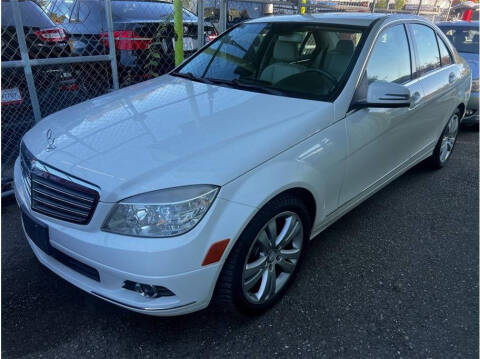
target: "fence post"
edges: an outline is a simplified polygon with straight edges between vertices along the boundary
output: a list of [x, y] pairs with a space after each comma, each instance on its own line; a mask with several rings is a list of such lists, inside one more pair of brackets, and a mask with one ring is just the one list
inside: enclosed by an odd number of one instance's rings
[[220, 0], [219, 4], [220, 8], [219, 17], [219, 28], [220, 33], [224, 33], [222, 32], [226, 31], [227, 23], [227, 15], [228, 17], [227, 8], [227, 0]]
[[449, 2], [449, 6], [447, 11], [446, 18], [442, 20], [447, 21], [448, 21], [452, 5], [453, 0], [450, 0]]
[[107, 22], [107, 29], [109, 45], [109, 55], [111, 64], [112, 74], [112, 85], [114, 90], [118, 90], [119, 88], [118, 70], [117, 63], [115, 46], [115, 42], [113, 34], [113, 23], [111, 5], [111, 0], [105, 0], [105, 7]]
[[422, 4], [422, 0], [419, 0], [419, 5], [417, 9], [416, 15], [419, 15], [420, 13], [421, 8]]
[[174, 14], [174, 21], [175, 43], [175, 66], [178, 66], [184, 59], [183, 31], [183, 19], [182, 4], [181, 0], [173, 0]]
[[25, 38], [25, 32], [24, 34], [23, 24], [17, 0], [11, 0], [12, 12], [14, 19], [21, 56], [29, 94], [35, 121], [36, 122], [40, 121], [42, 117], [33, 76], [32, 70]]
[[198, 41], [198, 46], [196, 47], [201, 48], [204, 44], [205, 40], [204, 31], [204, 1], [200, 0], [198, 1], [197, 2], [197, 9], [198, 27], [197, 32], [198, 36], [197, 43]]

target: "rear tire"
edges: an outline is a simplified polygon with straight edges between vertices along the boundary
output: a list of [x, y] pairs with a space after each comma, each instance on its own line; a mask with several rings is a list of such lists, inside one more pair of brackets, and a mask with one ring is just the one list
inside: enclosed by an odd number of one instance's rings
[[443, 131], [438, 141], [431, 158], [431, 163], [433, 167], [439, 169], [445, 166], [452, 154], [456, 141], [458, 133], [460, 122], [460, 110], [456, 108], [456, 111], [452, 114]]
[[270, 308], [279, 300], [293, 280], [300, 266], [310, 234], [311, 221], [306, 205], [298, 198], [288, 193], [275, 198], [264, 206], [254, 217], [245, 229], [237, 241], [225, 263], [217, 283], [214, 296], [214, 302], [217, 307], [238, 314], [259, 314]]

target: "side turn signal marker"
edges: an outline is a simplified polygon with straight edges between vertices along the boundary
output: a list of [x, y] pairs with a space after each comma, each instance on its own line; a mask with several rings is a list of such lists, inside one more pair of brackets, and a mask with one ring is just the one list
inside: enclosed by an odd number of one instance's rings
[[202, 263], [202, 266], [205, 266], [214, 263], [218, 262], [221, 258], [230, 240], [231, 239], [226, 239], [213, 243], [215, 244], [212, 244], [207, 253]]

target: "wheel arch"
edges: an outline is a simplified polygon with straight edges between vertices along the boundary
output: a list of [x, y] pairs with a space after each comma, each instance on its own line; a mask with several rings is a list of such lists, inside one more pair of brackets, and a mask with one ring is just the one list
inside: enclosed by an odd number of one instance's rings
[[[285, 182], [274, 189], [268, 188], [268, 184], [261, 185], [259, 181], [248, 182], [238, 188], [222, 198], [250, 206], [256, 208], [244, 223], [242, 227], [242, 231], [262, 208], [275, 199], [283, 195], [288, 194], [294, 195], [303, 201], [308, 211], [312, 228], [316, 222], [322, 215], [323, 202], [321, 202], [323, 198], [322, 193], [319, 193], [318, 188], [314, 188], [306, 182], [290, 181]], [[319, 178], [320, 187], [323, 189], [324, 185]]]
[[310, 216], [311, 225], [312, 227], [316, 217], [317, 205], [315, 198], [312, 193], [312, 192], [307, 189], [303, 187], [292, 187], [281, 192], [274, 197], [269, 202], [274, 199], [281, 196], [288, 194], [292, 195], [302, 200], [306, 207]]
[[461, 103], [457, 106], [457, 108], [460, 112], [460, 120], [463, 119], [464, 114], [465, 116], [466, 107], [464, 103], [463, 102]]

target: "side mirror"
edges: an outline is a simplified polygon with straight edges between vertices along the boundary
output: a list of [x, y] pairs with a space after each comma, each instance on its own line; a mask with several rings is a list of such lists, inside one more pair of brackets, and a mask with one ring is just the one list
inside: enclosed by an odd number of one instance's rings
[[411, 103], [411, 99], [410, 90], [405, 86], [399, 84], [383, 81], [375, 81], [365, 86], [359, 86], [355, 95], [352, 107], [357, 109], [369, 107], [378, 108], [392, 108], [409, 107]]

